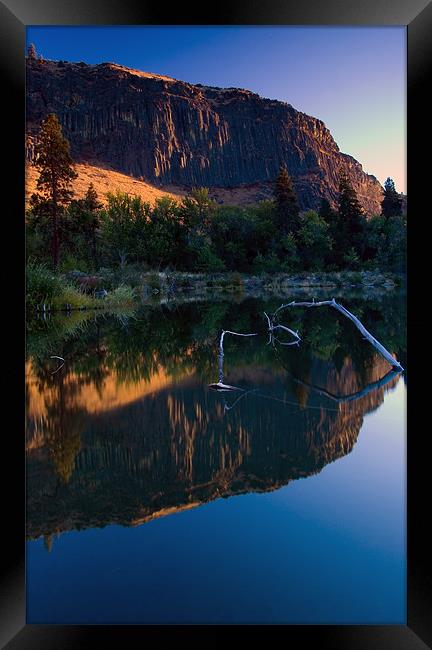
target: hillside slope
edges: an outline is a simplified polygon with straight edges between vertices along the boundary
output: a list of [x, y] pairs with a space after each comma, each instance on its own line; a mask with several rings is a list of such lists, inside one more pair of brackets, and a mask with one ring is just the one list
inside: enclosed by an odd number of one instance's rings
[[[131, 176], [114, 170], [107, 165], [103, 165], [96, 163], [82, 162], [75, 164], [75, 170], [78, 176], [73, 185], [75, 199], [84, 198], [90, 182], [92, 183], [102, 204], [106, 204], [106, 194], [117, 190], [138, 196], [153, 205], [156, 199], [164, 196], [168, 196], [178, 201], [187, 194], [190, 188], [170, 185], [161, 188], [143, 180], [138, 179]], [[255, 204], [259, 201], [272, 196], [272, 188], [270, 183], [263, 183], [234, 188], [211, 188], [209, 194], [211, 198], [220, 204], [245, 206]], [[31, 194], [36, 191], [36, 185], [39, 173], [32, 163], [26, 162], [26, 184], [25, 193], [27, 207]]]

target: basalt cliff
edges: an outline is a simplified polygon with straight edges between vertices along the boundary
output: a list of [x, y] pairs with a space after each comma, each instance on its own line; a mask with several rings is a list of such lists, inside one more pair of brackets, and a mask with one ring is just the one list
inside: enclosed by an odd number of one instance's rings
[[168, 77], [134, 70], [110, 63], [96, 65], [27, 59], [27, 159], [32, 161], [34, 144], [41, 121], [50, 112], [56, 113], [71, 144], [71, 150], [75, 161], [94, 161], [160, 187], [175, 186], [186, 188], [201, 186], [212, 188], [249, 188], [258, 199], [268, 196], [281, 163], [285, 163], [292, 178], [302, 209], [318, 208], [321, 198], [326, 197], [334, 206], [337, 199], [338, 177], [341, 167], [346, 170], [360, 201], [368, 214], [379, 212], [383, 189], [375, 177], [364, 172], [360, 163], [350, 156], [341, 152], [328, 129], [322, 121], [294, 109], [290, 104], [262, 97], [250, 91], [237, 88], [219, 88], [191, 84]]

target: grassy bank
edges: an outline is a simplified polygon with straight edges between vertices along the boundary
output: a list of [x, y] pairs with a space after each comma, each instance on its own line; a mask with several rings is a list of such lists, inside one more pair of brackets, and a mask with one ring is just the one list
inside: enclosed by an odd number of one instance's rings
[[134, 289], [121, 283], [102, 298], [95, 295], [95, 291], [90, 292], [81, 285], [72, 281], [66, 277], [55, 273], [43, 265], [29, 263], [26, 268], [26, 305], [29, 310], [38, 311], [70, 311], [86, 309], [101, 309], [105, 311], [131, 307], [135, 304], [137, 296]]
[[139, 267], [131, 266], [120, 269], [100, 269], [93, 277], [78, 271], [62, 275], [56, 274], [41, 265], [29, 264], [27, 268], [27, 306], [30, 310], [69, 311], [85, 309], [101, 309], [105, 311], [121, 308], [127, 308], [142, 301], [191, 296], [209, 296], [216, 294], [234, 294], [253, 295], [269, 293], [284, 295], [296, 290], [347, 290], [390, 291], [404, 284], [404, 277], [388, 272], [383, 273], [375, 271], [356, 272], [352, 271], [324, 273], [305, 272], [292, 274], [282, 273], [251, 275], [236, 273], [216, 273], [154, 272], [142, 271]]

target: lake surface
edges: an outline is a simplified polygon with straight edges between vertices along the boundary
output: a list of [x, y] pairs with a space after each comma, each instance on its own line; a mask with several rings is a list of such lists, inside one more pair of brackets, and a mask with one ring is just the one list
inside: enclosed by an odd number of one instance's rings
[[[328, 307], [283, 310], [279, 321], [302, 335], [300, 346], [285, 346], [288, 334], [269, 344], [263, 312], [272, 312], [282, 301], [236, 298], [222, 300], [142, 306], [135, 314], [105, 317], [79, 312], [68, 318], [29, 321], [27, 341], [27, 622], [67, 624], [201, 623], [406, 624], [405, 445], [405, 408], [406, 374], [395, 374], [348, 319]], [[351, 296], [340, 300], [405, 367], [405, 296], [394, 294], [381, 297]], [[219, 379], [218, 343], [222, 329], [259, 334], [249, 338], [224, 336], [223, 381], [237, 389], [221, 393], [208, 387]]]

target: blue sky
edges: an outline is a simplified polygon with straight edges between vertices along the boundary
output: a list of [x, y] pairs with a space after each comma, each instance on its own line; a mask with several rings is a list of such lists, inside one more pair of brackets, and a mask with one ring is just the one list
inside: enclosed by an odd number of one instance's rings
[[406, 191], [406, 27], [307, 27], [283, 26], [169, 27], [135, 26], [81, 27], [35, 26], [27, 28], [27, 43], [33, 42], [46, 59], [92, 62], [112, 62], [143, 70], [162, 74], [193, 83], [247, 88], [263, 96], [289, 102], [297, 109], [323, 120], [343, 152], [351, 154], [361, 162], [365, 171], [374, 174], [383, 183], [387, 176], [394, 178], [398, 191]]

